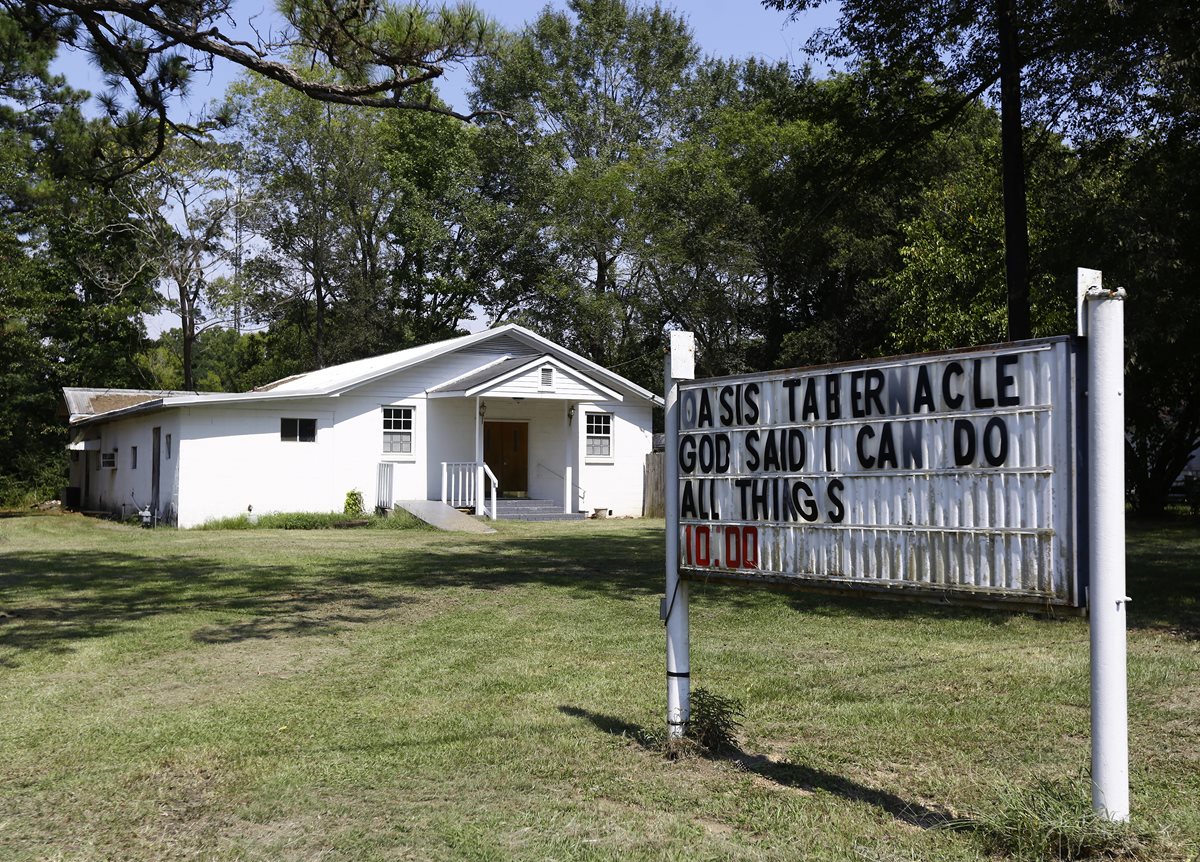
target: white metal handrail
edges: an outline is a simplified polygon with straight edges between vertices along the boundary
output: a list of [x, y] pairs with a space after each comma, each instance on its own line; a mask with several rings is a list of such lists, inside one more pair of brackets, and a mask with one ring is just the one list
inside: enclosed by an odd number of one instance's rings
[[[538, 469], [544, 470], [561, 479], [567, 482], [567, 477], [541, 462], [537, 462]], [[587, 491], [580, 485], [572, 481], [571, 486], [578, 494], [579, 500], [581, 504], [586, 500]]]
[[[497, 517], [497, 505], [498, 479], [487, 464], [481, 462], [442, 462], [441, 498], [443, 503], [456, 508], [470, 508], [475, 510], [476, 514], [489, 515], [494, 521]], [[478, 493], [478, 488], [486, 476], [488, 482], [483, 495]], [[490, 492], [490, 508], [486, 505], [488, 489]]]
[[490, 511], [486, 510], [480, 511], [480, 514], [488, 514], [492, 520], [497, 520], [497, 502], [498, 482], [497, 478], [489, 466], [484, 462], [479, 462], [483, 472], [489, 480], [490, 496]]

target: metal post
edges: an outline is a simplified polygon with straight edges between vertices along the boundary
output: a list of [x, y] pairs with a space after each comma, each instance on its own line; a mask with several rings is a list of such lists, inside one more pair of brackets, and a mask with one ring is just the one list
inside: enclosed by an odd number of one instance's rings
[[574, 506], [571, 499], [572, 491], [572, 438], [573, 430], [572, 426], [573, 406], [568, 402], [564, 402], [564, 415], [566, 422], [564, 433], [563, 462], [563, 513], [568, 515], [574, 513]]
[[483, 474], [484, 452], [483, 427], [485, 407], [481, 405], [480, 399], [476, 396], [475, 403], [476, 410], [475, 441], [475, 463], [473, 472], [474, 488], [475, 515], [479, 516], [484, 514], [485, 502], [482, 491], [484, 478]]
[[1087, 341], [1089, 517], [1088, 559], [1091, 674], [1092, 789], [1093, 810], [1110, 821], [1129, 820], [1129, 791], [1126, 620], [1125, 522], [1124, 465], [1124, 378], [1123, 289], [1109, 290], [1102, 288], [1100, 271], [1080, 269], [1078, 273], [1079, 300], [1083, 307], [1082, 322]]
[[665, 365], [664, 384], [665, 410], [665, 470], [666, 574], [664, 602], [661, 615], [666, 625], [667, 639], [666, 662], [668, 703], [667, 718], [669, 738], [681, 738], [690, 712], [690, 676], [688, 583], [679, 577], [679, 483], [678, 460], [679, 414], [677, 380], [694, 378], [694, 333], [674, 331], [669, 333], [670, 351]]

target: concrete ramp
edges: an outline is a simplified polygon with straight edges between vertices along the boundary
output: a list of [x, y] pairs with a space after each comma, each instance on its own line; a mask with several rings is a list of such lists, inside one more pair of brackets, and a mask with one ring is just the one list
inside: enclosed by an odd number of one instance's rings
[[406, 511], [435, 528], [447, 531], [481, 533], [494, 533], [495, 531], [480, 520], [465, 514], [439, 501], [423, 500], [396, 500], [394, 506]]

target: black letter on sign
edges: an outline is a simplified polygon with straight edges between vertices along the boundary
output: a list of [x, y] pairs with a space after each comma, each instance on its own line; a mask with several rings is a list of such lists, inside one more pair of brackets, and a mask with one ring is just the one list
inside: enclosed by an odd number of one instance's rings
[[816, 381], [816, 377], [809, 377], [806, 382], [803, 405], [802, 420], [807, 421], [810, 419], [816, 420], [820, 419], [819, 412]]
[[679, 461], [680, 471], [685, 474], [689, 474], [693, 472], [696, 466], [696, 438], [690, 435], [679, 438]]
[[719, 394], [719, 402], [720, 408], [719, 417], [719, 421], [722, 426], [729, 426], [734, 424], [734, 414], [732, 401], [735, 391], [732, 386], [726, 385], [721, 388]]
[[880, 435], [880, 444], [878, 450], [878, 466], [882, 469], [886, 467], [896, 468], [898, 465], [891, 422], [882, 424]]
[[713, 423], [712, 410], [709, 393], [707, 389], [702, 389], [700, 392], [700, 401], [697, 422], [697, 427], [712, 427]]
[[868, 416], [872, 414], [872, 405], [874, 405], [874, 412], [884, 415], [885, 411], [882, 394], [885, 386], [885, 375], [880, 369], [870, 369], [866, 371], [865, 404]]
[[962, 393], [954, 394], [951, 389], [951, 377], [956, 375], [961, 376], [964, 370], [962, 365], [956, 361], [948, 363], [943, 373], [942, 388], [943, 399], [947, 407], [951, 409], [957, 409], [963, 404], [964, 396]]
[[875, 466], [875, 457], [869, 455], [865, 452], [864, 445], [864, 441], [875, 437], [875, 430], [869, 425], [864, 425], [860, 430], [857, 436], [856, 447], [858, 458], [861, 466], [867, 468], [871, 468]]
[[744, 390], [744, 395], [746, 410], [743, 419], [746, 424], [753, 424], [759, 421], [759, 405], [757, 396], [760, 394], [760, 387], [758, 383], [752, 382], [745, 385]]
[[[1009, 441], [1006, 424], [1002, 417], [994, 417], [986, 424], [983, 436], [983, 446], [985, 458], [989, 465], [995, 467], [1003, 465], [1007, 457]], [[998, 431], [999, 438], [997, 445], [992, 447], [993, 430]]]
[[840, 406], [840, 377], [836, 374], [826, 375], [826, 420], [835, 420], [839, 419], [841, 415]]
[[[996, 388], [998, 405], [1004, 407], [1017, 406], [1020, 401], [1019, 393], [1015, 392], [1015, 378], [1010, 374], [1006, 373], [1008, 368], [1017, 364], [1020, 356], [1013, 354], [997, 357], [996, 364]], [[1014, 390], [1011, 394], [1008, 394], [1010, 387]]]
[[827, 513], [832, 523], [839, 523], [843, 521], [845, 516], [845, 508], [842, 501], [837, 492], [844, 490], [844, 484], [841, 479], [834, 479], [829, 482], [828, 489], [828, 495], [831, 502], [835, 507]]
[[782, 381], [782, 385], [788, 392], [788, 412], [790, 422], [796, 422], [795, 397], [795, 389], [804, 382], [802, 378], [793, 378]]
[[850, 400], [851, 414], [853, 418], [862, 418], [868, 415], [869, 411], [864, 404], [864, 391], [863, 387], [865, 371], [851, 371], [850, 378]]
[[989, 397], [985, 397], [983, 393], [982, 368], [982, 359], [974, 359], [973, 364], [973, 403], [975, 408], [989, 408], [995, 406], [995, 400]]
[[691, 480], [685, 480], [683, 484], [680, 503], [680, 518], [697, 518], [698, 514], [696, 506], [693, 488], [693, 484]]
[[973, 423], [966, 419], [956, 419], [953, 432], [953, 446], [956, 466], [964, 466], [974, 463], [976, 448], [975, 429]]
[[936, 409], [927, 365], [920, 365], [917, 370], [917, 376], [912, 411], [919, 414], [923, 408], [927, 408], [929, 412], [935, 412]]
[[728, 433], [719, 432], [714, 435], [716, 450], [716, 460], [715, 469], [718, 474], [728, 473], [730, 467], [731, 440]]
[[754, 471], [759, 470], [759, 454], [757, 449], [757, 445], [759, 437], [759, 432], [753, 429], [746, 432], [744, 439], [744, 447], [747, 453], [745, 464], [747, 469]]

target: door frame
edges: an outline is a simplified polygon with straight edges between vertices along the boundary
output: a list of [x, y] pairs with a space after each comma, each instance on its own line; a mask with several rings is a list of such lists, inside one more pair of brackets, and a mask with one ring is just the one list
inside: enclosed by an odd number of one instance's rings
[[[488, 424], [521, 424], [527, 426], [524, 437], [525, 459], [525, 486], [523, 492], [527, 498], [530, 493], [530, 473], [529, 452], [530, 446], [529, 433], [530, 419], [512, 418], [495, 418], [491, 419], [484, 417], [482, 423], [482, 458], [486, 464], [486, 443], [487, 437], [486, 432]], [[504, 490], [501, 486], [500, 497], [504, 496]]]

